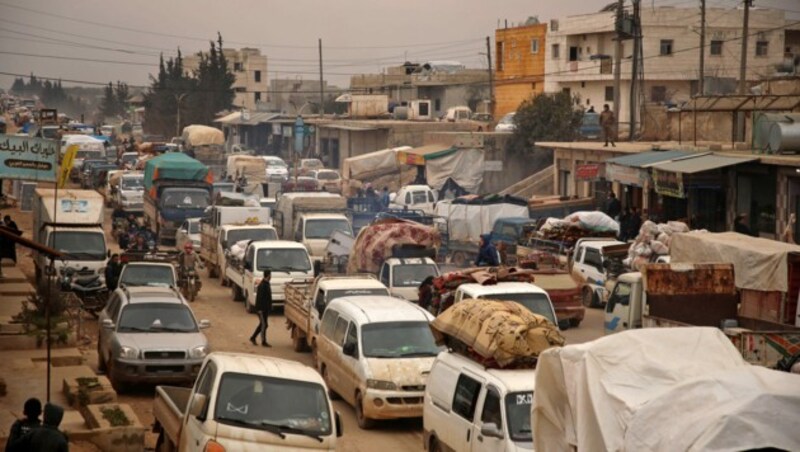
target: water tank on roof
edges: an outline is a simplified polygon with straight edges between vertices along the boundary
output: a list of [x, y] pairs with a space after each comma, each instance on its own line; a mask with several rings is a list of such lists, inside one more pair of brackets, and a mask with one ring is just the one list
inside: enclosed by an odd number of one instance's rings
[[770, 126], [768, 146], [770, 152], [776, 153], [800, 151], [800, 122], [792, 121], [786, 121], [784, 122], [775, 122]]
[[398, 120], [408, 120], [409, 118], [409, 107], [405, 106], [395, 106], [393, 112], [394, 118]]

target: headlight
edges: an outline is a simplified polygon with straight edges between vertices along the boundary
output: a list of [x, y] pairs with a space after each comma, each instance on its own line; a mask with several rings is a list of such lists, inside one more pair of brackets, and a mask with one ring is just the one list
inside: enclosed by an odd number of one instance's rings
[[97, 275], [104, 276], [106, 268], [107, 267], [102, 267], [97, 270]]
[[120, 358], [125, 359], [137, 359], [138, 357], [138, 350], [132, 347], [125, 346], [121, 346], [120, 351]]
[[190, 358], [194, 359], [198, 359], [203, 358], [209, 353], [209, 349], [207, 345], [201, 345], [203, 346], [198, 346], [194, 348], [190, 351]]
[[372, 379], [367, 379], [367, 387], [372, 389], [385, 390], [395, 390], [396, 386], [393, 382], [389, 381], [378, 380]]

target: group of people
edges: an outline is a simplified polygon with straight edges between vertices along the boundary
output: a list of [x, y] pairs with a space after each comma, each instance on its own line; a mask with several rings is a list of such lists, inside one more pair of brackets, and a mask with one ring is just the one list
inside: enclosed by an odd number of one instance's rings
[[[47, 403], [42, 411], [42, 405], [40, 400], [36, 398], [30, 398], [25, 402], [23, 410], [24, 418], [15, 421], [11, 428], [5, 448], [6, 452], [25, 452], [29, 451], [46, 452], [66, 452], [69, 448], [67, 437], [59, 429], [64, 413], [63, 408], [55, 404]], [[38, 419], [44, 410], [43, 420]]]
[[374, 210], [383, 210], [388, 208], [390, 203], [390, 199], [388, 186], [384, 186], [380, 192], [380, 193], [373, 187], [371, 183], [366, 183], [363, 188], [359, 188], [357, 192], [357, 197], [364, 197], [370, 200], [372, 200], [375, 206]]

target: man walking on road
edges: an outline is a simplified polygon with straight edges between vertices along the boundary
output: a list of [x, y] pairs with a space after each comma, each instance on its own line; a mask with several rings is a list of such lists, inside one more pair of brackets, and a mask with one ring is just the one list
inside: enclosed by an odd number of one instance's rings
[[615, 147], [615, 140], [614, 131], [616, 119], [614, 113], [609, 108], [609, 104], [604, 104], [603, 109], [600, 115], [599, 121], [602, 128], [605, 142], [604, 147], [607, 147], [610, 141], [612, 147]]
[[271, 347], [266, 338], [266, 333], [268, 326], [267, 320], [272, 304], [271, 288], [270, 285], [271, 274], [270, 270], [264, 270], [263, 278], [258, 287], [255, 301], [257, 313], [259, 317], [259, 324], [251, 336], [250, 341], [253, 345], [257, 345], [256, 338], [260, 333], [261, 339], [261, 345], [265, 347]]

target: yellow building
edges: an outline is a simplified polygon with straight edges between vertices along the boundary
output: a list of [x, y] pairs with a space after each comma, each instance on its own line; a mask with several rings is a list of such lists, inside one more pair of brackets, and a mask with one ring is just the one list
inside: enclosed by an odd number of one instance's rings
[[497, 120], [507, 113], [515, 111], [520, 104], [534, 94], [538, 94], [544, 92], [545, 39], [548, 25], [535, 23], [516, 27], [497, 29], [495, 33], [495, 101], [494, 116]]

